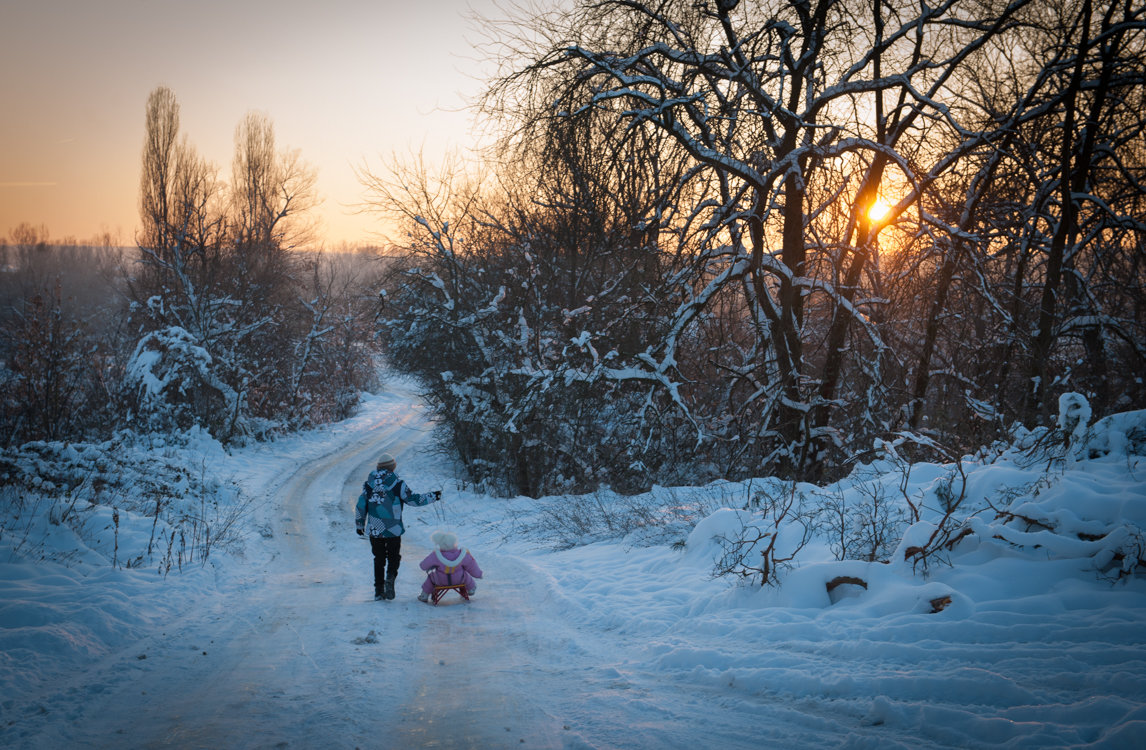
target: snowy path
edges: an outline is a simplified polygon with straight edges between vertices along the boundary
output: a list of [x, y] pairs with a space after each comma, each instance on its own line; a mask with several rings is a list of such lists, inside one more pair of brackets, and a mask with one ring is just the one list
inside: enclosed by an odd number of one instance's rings
[[749, 713], [759, 708], [692, 685], [686, 690], [624, 666], [636, 644], [570, 625], [545, 573], [518, 558], [483, 549], [481, 560], [486, 575], [473, 602], [452, 598], [435, 608], [415, 601], [422, 576], [415, 565], [427, 551], [424, 540], [437, 521], [435, 506], [410, 510], [396, 601], [373, 602], [368, 545], [354, 536], [351, 507], [361, 482], [383, 448], [403, 458], [418, 448], [428, 431], [412, 398], [405, 410], [391, 410], [380, 424], [336, 452], [303, 465], [270, 493], [282, 511], [269, 518], [270, 538], [252, 542], [264, 548], [262, 559], [227, 563], [231, 579], [219, 581], [218, 595], [196, 605], [188, 615], [67, 681], [54, 695], [44, 696], [44, 720], [19, 727], [25, 747], [253, 748], [292, 747], [494, 748], [691, 747], [702, 736], [732, 747], [751, 747], [760, 736]]
[[335, 542], [334, 524], [346, 529], [346, 514], [360, 478], [374, 461], [380, 440], [398, 450], [421, 437], [420, 424], [408, 428], [407, 417], [374, 432], [369, 438], [301, 468], [274, 494], [282, 503], [265, 561], [256, 572], [238, 574], [247, 580], [219, 587], [221, 596], [131, 650], [101, 666], [99, 675], [83, 675], [58, 698], [67, 702], [66, 725], [56, 717], [36, 746], [233, 747], [271, 747], [283, 742], [298, 746], [370, 744], [360, 728], [369, 724], [370, 708], [380, 696], [366, 695], [363, 665], [351, 635], [381, 612], [368, 610], [350, 566], [360, 564], [364, 545], [352, 534]]
[[[56, 725], [43, 739], [43, 746], [67, 744], [150, 747], [380, 747], [493, 747], [506, 742], [507, 732], [540, 740], [540, 746], [554, 746], [549, 717], [528, 699], [530, 691], [517, 683], [526, 673], [530, 646], [516, 649], [527, 636], [511, 627], [522, 613], [470, 605], [431, 609], [413, 599], [421, 576], [414, 565], [425, 549], [406, 543], [399, 601], [381, 604], [370, 599], [368, 546], [352, 535], [351, 504], [382, 446], [400, 455], [423, 435], [420, 423], [409, 429], [400, 424], [377, 432], [350, 452], [327, 457], [301, 469], [279, 491], [285, 510], [274, 534], [278, 544], [264, 570], [205, 611], [139, 645], [124, 661], [107, 665], [107, 686], [77, 685], [70, 692], [82, 698], [68, 716], [70, 726]], [[503, 686], [489, 668], [495, 664], [509, 682]], [[487, 615], [496, 613], [496, 620], [475, 626]], [[427, 695], [446, 695], [446, 700], [428, 700]], [[495, 577], [500, 566], [486, 566]]]
[[[452, 486], [451, 469], [428, 446], [428, 425], [413, 391], [397, 383], [354, 420], [332, 429], [247, 450], [225, 468], [260, 501], [245, 559], [232, 557], [161, 583], [120, 592], [109, 581], [134, 581], [143, 571], [100, 578], [80, 607], [55, 605], [76, 592], [14, 566], [2, 589], [29, 601], [6, 605], [11, 644], [88, 631], [61, 628], [55, 619], [62, 610], [95, 627], [104, 610], [147, 612], [130, 622], [140, 641], [105, 636], [116, 647], [35, 681], [16, 669], [27, 694], [0, 696], [0, 746], [18, 748], [688, 748], [943, 748], [1146, 747], [1146, 589], [1137, 579], [1116, 587], [1097, 582], [1073, 560], [1039, 561], [974, 549], [941, 580], [897, 579], [888, 565], [867, 568], [873, 588], [862, 597], [829, 604], [816, 565], [793, 571], [780, 592], [712, 582], [704, 546], [688, 551], [604, 541], [558, 552], [536, 549], [534, 539], [500, 536], [529, 501], [487, 498]], [[354, 534], [352, 505], [362, 481], [382, 449], [399, 455], [399, 471], [417, 492], [444, 488], [447, 502], [409, 510], [396, 601], [374, 602], [370, 548]], [[441, 524], [457, 530], [487, 573], [471, 603], [452, 596], [436, 608], [416, 601], [429, 532]], [[143, 596], [165, 597], [188, 590], [182, 618], [159, 618]], [[920, 607], [939, 593], [952, 593], [957, 602], [939, 615]], [[27, 657], [5, 651], [0, 666]]]

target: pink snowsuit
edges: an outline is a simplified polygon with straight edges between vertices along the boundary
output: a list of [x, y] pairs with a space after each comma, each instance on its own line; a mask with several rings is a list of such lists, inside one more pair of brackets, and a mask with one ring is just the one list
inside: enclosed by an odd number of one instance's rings
[[[420, 568], [430, 572], [422, 586], [423, 594], [432, 594], [434, 586], [443, 586], [464, 583], [468, 593], [472, 593], [476, 588], [475, 578], [481, 578], [483, 574], [475, 559], [466, 549], [435, 550], [425, 557], [420, 564]], [[447, 568], [453, 569], [451, 573], [446, 572]]]

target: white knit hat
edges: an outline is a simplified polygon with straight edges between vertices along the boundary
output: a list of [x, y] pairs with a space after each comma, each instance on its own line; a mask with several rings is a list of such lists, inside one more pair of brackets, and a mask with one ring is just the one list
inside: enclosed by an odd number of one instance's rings
[[386, 469], [393, 470], [396, 466], [396, 459], [389, 453], [383, 453], [380, 457], [377, 463], [377, 469]]
[[457, 538], [456, 534], [450, 531], [438, 530], [431, 534], [431, 542], [437, 547], [442, 550], [450, 550], [457, 548]]

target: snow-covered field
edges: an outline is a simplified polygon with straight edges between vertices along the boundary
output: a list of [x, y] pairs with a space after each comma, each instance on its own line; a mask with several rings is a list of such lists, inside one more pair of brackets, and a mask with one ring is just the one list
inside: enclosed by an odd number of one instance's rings
[[[347, 423], [227, 455], [207, 441], [162, 453], [202, 469], [191, 495], [209, 485], [242, 507], [239, 536], [213, 549], [206, 560], [169, 568], [172, 526], [136, 510], [29, 508], [5, 517], [0, 542], [0, 747], [382, 747], [693, 748], [1146, 747], [1146, 582], [1140, 568], [1146, 519], [1146, 414], [1126, 415], [1100, 423], [1072, 448], [997, 449], [956, 464], [901, 464], [889, 445], [884, 459], [832, 487], [791, 486], [771, 480], [668, 489], [626, 500], [604, 492], [585, 497], [496, 499], [469, 492], [431, 447], [428, 426], [410, 385], [398, 380]], [[369, 546], [354, 535], [352, 503], [365, 474], [383, 449], [399, 455], [399, 472], [416, 492], [442, 488], [444, 503], [409, 510], [396, 602], [373, 602]], [[453, 528], [487, 573], [472, 603], [449, 599], [436, 609], [415, 600], [432, 529]], [[880, 545], [889, 565], [845, 559]], [[779, 586], [758, 585], [764, 560], [776, 562]], [[802, 511], [836, 506], [839, 524]], [[941, 509], [963, 499], [945, 525]], [[216, 522], [237, 515], [217, 508], [209, 516]]]

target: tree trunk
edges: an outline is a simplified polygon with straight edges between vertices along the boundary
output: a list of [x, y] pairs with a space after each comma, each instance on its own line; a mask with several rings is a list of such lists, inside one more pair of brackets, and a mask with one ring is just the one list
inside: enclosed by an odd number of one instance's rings
[[947, 297], [962, 254], [963, 242], [959, 240], [944, 260], [935, 294], [926, 325], [924, 343], [916, 367], [911, 398], [908, 404], [908, 426], [911, 431], [917, 430], [922, 416], [924, 400], [929, 383], [931, 363], [939, 330], [939, 319], [946, 306]]
[[[1083, 130], [1077, 155], [1074, 146], [1075, 113], [1084, 83], [1084, 69], [1090, 48], [1091, 0], [1085, 0], [1080, 17], [1081, 36], [1071, 80], [1064, 102], [1065, 111], [1060, 166], [1061, 216], [1048, 253], [1046, 279], [1041, 299], [1038, 326], [1031, 358], [1029, 399], [1025, 413], [1028, 419], [1039, 416], [1047, 420], [1050, 409], [1046, 382], [1050, 375], [1050, 356], [1054, 341], [1054, 330], [1058, 322], [1057, 301], [1062, 282], [1064, 265], [1069, 261], [1068, 252], [1075, 244], [1079, 231], [1079, 196], [1087, 189], [1101, 114], [1107, 98], [1114, 66], [1125, 28], [1121, 28], [1103, 45], [1098, 85], [1093, 90], [1091, 105]], [[1100, 38], [1105, 36], [1110, 29], [1114, 5], [1110, 5], [1103, 19]]]

